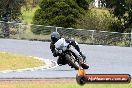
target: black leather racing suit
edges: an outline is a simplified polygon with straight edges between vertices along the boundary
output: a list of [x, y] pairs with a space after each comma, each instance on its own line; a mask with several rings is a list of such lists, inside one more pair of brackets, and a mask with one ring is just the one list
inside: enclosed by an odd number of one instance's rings
[[[68, 43], [70, 43], [70, 46], [71, 44], [74, 48], [75, 46], [75, 48], [80, 54], [81, 56], [82, 54], [82, 58], [83, 56], [85, 60], [85, 57], [81, 52], [79, 47], [77, 43], [73, 40], [66, 39], [65, 41]], [[50, 48], [52, 52], [54, 57], [57, 57], [58, 56], [56, 52], [54, 43], [52, 41], [50, 44]], [[64, 59], [63, 60], [61, 56], [60, 55], [57, 61], [58, 65], [63, 65], [67, 63], [63, 63], [66, 61], [63, 61]]]

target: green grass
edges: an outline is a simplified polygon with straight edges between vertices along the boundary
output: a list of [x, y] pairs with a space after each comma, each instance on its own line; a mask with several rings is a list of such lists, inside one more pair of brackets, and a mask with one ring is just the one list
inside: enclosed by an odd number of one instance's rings
[[[33, 17], [36, 10], [39, 9], [39, 6], [35, 7], [31, 9], [27, 10], [26, 9], [24, 6], [22, 9], [22, 16], [24, 20], [25, 23], [31, 24], [32, 22]], [[99, 14], [99, 15], [106, 14], [110, 14], [110, 11], [109, 13], [108, 9], [97, 8], [93, 8], [90, 10]]]
[[29, 68], [36, 67], [44, 65], [44, 62], [41, 61], [33, 58], [34, 57], [31, 57], [20, 55], [9, 53], [4, 53], [0, 52], [0, 61], [1, 59], [0, 64], [0, 71], [7, 70], [13, 70], [20, 69]]
[[111, 13], [107, 10], [109, 9], [97, 8], [92, 8], [91, 11], [94, 11], [98, 13], [99, 14], [109, 14]]
[[46, 40], [50, 40], [50, 35], [45, 35], [39, 34], [41, 35], [36, 35], [32, 33], [27, 33], [22, 35], [21, 34], [21, 39], [34, 40], [42, 41]]
[[132, 83], [128, 84], [86, 84], [82, 86], [78, 85], [74, 79], [74, 81], [68, 80], [58, 80], [60, 81], [56, 80], [52, 81], [53, 80], [46, 80], [44, 81], [14, 81], [4, 82], [0, 82], [0, 88], [132, 88]]
[[24, 20], [24, 24], [25, 23], [31, 24], [35, 11], [40, 7], [36, 7], [29, 10], [25, 10], [24, 6], [22, 9], [22, 16]]
[[[50, 84], [48, 85], [44, 84], [46, 85], [42, 84], [40, 85], [32, 84], [28, 84], [24, 85], [22, 84], [18, 84], [16, 88], [127, 88], [131, 88], [132, 86], [131, 85], [123, 84], [118, 85], [116, 84], [111, 85], [113, 84], [87, 84], [83, 86], [80, 86], [76, 84], [52, 84], [54, 85]], [[131, 86], [131, 87], [130, 87], [130, 86]]]

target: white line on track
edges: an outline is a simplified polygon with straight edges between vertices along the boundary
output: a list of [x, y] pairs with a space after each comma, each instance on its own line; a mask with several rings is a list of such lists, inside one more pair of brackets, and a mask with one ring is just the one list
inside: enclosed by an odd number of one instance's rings
[[[56, 62], [53, 60], [45, 59], [37, 57], [30, 56], [28, 57], [32, 57], [32, 58], [40, 60], [45, 63], [43, 66], [41, 66], [30, 68], [21, 69], [13, 70], [6, 70], [0, 71], [0, 73], [5, 73], [14, 72], [18, 72], [29, 71], [42, 70], [50, 69], [54, 68], [58, 66]], [[3, 52], [1, 53], [5, 53], [7, 52]]]

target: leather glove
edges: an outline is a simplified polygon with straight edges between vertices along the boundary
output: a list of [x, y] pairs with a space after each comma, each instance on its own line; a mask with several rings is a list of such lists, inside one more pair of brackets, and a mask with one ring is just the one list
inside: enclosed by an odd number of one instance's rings
[[54, 57], [57, 57], [58, 56], [58, 52], [56, 51], [54, 51], [53, 54]]
[[57, 54], [55, 53], [52, 54], [54, 55], [52, 56], [57, 57]]

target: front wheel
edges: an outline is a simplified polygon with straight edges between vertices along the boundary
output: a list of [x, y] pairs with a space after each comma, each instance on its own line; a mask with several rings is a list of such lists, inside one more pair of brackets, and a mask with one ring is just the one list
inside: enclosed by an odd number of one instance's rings
[[69, 65], [70, 66], [76, 69], [77, 71], [79, 69], [79, 65], [77, 65], [74, 61], [73, 62], [74, 58], [68, 54], [65, 55], [67, 61]]

